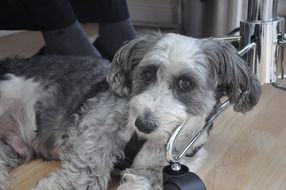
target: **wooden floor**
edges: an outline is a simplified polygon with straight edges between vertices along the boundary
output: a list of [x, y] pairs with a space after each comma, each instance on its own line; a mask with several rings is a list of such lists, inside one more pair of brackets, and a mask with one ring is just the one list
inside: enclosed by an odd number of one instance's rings
[[[206, 147], [208, 151], [209, 155], [205, 163], [198, 173], [206, 184], [208, 190], [282, 190], [286, 189], [286, 91], [278, 90], [268, 85], [263, 86], [261, 100], [254, 110], [244, 115], [232, 111], [232, 108], [228, 108], [215, 122], [215, 126], [211, 133], [208, 143]], [[58, 162], [44, 162], [37, 160], [19, 167], [10, 172], [12, 184], [11, 190], [25, 190], [30, 188], [32, 184], [36, 182], [49, 173], [57, 168], [59, 164]], [[11, 55], [11, 51], [21, 52], [28, 56], [39, 47], [42, 42], [37, 33], [22, 34], [29, 42], [25, 43], [22, 41], [16, 43], [15, 49], [11, 48], [11, 43], [20, 38], [15, 36], [10, 37], [0, 38], [0, 57]], [[111, 185], [110, 190], [115, 188], [117, 181], [115, 179]], [[39, 45], [30, 45], [31, 42]], [[16, 45], [20, 43], [21, 48]]]

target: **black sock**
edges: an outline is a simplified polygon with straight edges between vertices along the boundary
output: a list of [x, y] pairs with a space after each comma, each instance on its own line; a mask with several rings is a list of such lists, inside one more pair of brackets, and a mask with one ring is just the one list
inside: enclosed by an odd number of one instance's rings
[[133, 39], [134, 38], [136, 34], [134, 29], [129, 19], [127, 19], [116, 23], [104, 24], [99, 24], [99, 37], [95, 40], [94, 45], [99, 51], [102, 55], [110, 60], [112, 60], [113, 57], [117, 50], [122, 46], [125, 41], [129, 41]]
[[49, 54], [68, 55], [72, 55], [93, 56], [100, 57], [99, 53], [91, 43], [89, 42], [87, 37], [84, 31], [78, 21], [75, 22], [75, 23], [67, 27], [55, 30], [48, 31], [44, 31], [42, 32], [44, 39], [45, 43], [44, 54]]

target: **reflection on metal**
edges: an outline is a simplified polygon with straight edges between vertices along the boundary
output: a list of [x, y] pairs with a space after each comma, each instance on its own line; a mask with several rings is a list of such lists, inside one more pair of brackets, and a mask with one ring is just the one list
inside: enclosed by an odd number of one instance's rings
[[235, 41], [239, 42], [241, 38], [241, 36], [229, 36], [225, 37], [216, 37], [212, 39], [221, 40], [225, 40], [231, 42]]
[[277, 15], [278, 0], [248, 0], [247, 19], [247, 20], [256, 21], [273, 21], [273, 20]]
[[277, 0], [248, 0], [248, 10], [246, 19], [241, 21], [240, 26], [240, 36], [241, 34], [240, 47], [242, 48], [253, 42], [257, 45], [255, 52], [248, 52], [244, 57], [262, 84], [267, 83], [274, 83], [281, 79], [285, 77], [284, 73], [285, 65], [283, 56], [285, 43], [284, 26], [284, 18], [277, 16]]
[[256, 48], [256, 43], [253, 42], [247, 45], [242, 49], [239, 51], [238, 52], [239, 55], [242, 56], [244, 55], [251, 50], [255, 50]]

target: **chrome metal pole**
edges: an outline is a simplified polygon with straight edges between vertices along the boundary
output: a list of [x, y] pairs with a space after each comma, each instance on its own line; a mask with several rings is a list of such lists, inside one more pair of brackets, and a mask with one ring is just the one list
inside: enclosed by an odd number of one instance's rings
[[277, 15], [277, 11], [278, 1], [276, 0], [248, 0], [247, 19], [247, 20], [252, 21], [273, 21]]
[[261, 20], [264, 21], [272, 21], [276, 19], [277, 15], [278, 0], [263, 0], [262, 3], [262, 13]]
[[214, 37], [213, 39], [219, 40], [223, 40], [231, 42], [238, 41], [240, 41], [241, 37], [242, 36], [229, 36], [225, 37]]
[[[240, 36], [241, 34], [240, 47], [242, 48], [253, 42], [257, 43], [256, 53], [251, 52], [247, 53], [244, 57], [249, 64], [249, 65], [255, 73], [261, 83], [271, 83], [276, 82], [278, 78], [283, 78], [284, 72], [281, 68], [286, 68], [283, 65], [283, 48], [280, 47], [279, 40], [279, 36], [284, 36], [284, 27], [284, 18], [277, 16], [277, 12], [278, 0], [248, 0], [248, 9], [246, 20], [242, 20], [240, 24]], [[253, 60], [257, 60], [254, 64]]]

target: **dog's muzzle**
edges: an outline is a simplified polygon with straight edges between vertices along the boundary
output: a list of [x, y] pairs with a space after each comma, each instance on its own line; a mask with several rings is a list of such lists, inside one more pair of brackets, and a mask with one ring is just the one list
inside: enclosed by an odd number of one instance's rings
[[137, 118], [135, 122], [135, 126], [136, 126], [138, 130], [144, 133], [148, 134], [152, 132], [157, 128], [157, 124], [147, 119], [144, 120], [144, 119]]

